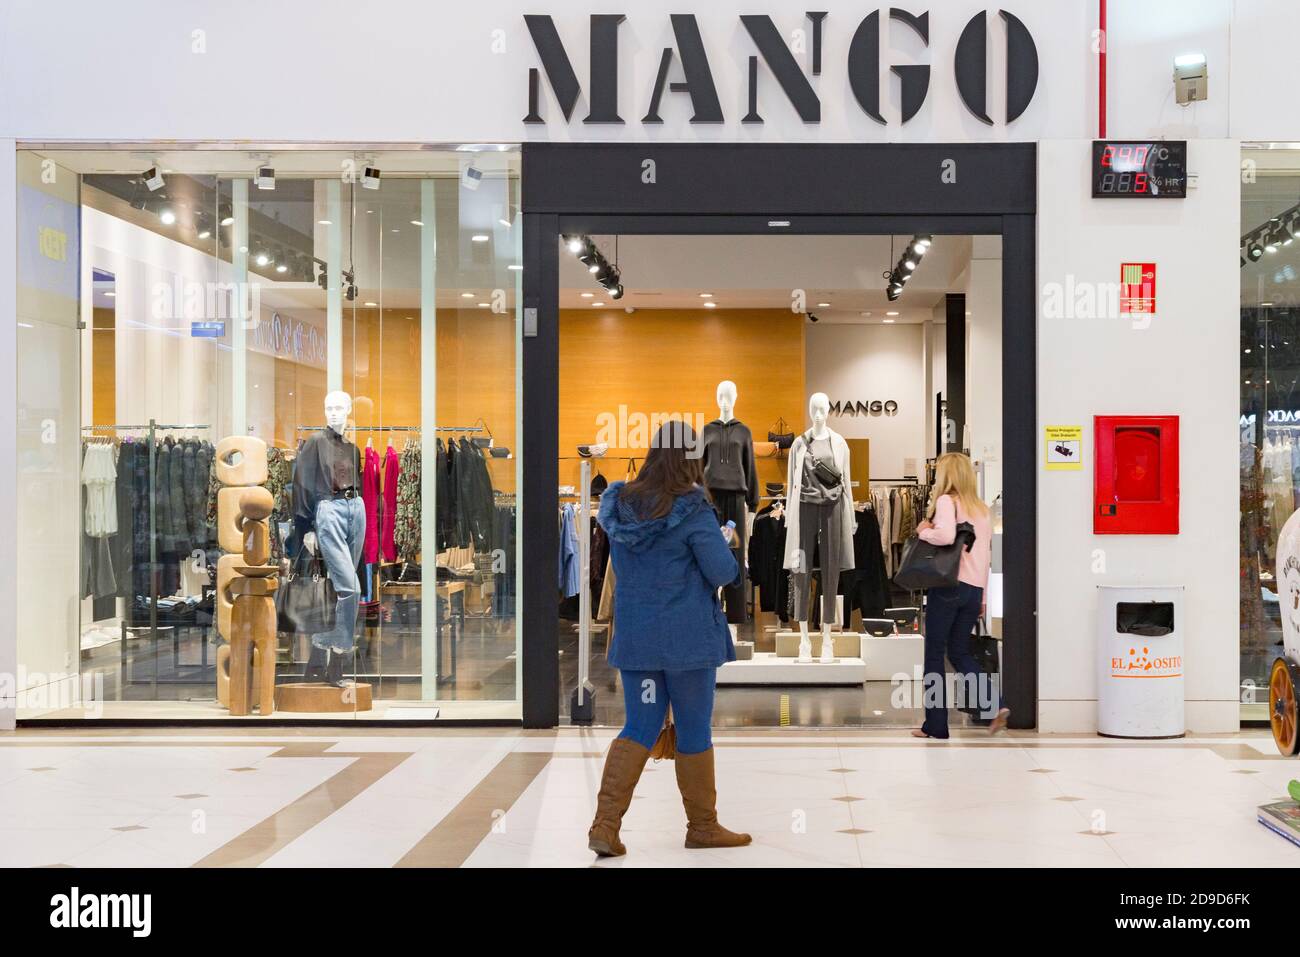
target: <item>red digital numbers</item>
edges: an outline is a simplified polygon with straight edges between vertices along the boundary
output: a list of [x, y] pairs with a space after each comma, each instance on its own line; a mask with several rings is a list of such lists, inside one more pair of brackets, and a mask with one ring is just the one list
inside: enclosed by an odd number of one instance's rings
[[1127, 144], [1117, 145], [1109, 144], [1104, 147], [1101, 163], [1103, 168], [1113, 168], [1125, 171], [1131, 171], [1145, 168], [1151, 147], [1145, 144]]

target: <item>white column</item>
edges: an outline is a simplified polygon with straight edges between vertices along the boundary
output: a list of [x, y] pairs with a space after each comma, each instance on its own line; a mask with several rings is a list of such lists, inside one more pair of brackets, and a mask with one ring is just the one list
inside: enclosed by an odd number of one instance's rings
[[436, 209], [433, 179], [425, 179], [421, 181], [420, 274], [421, 325], [420, 346], [421, 368], [421, 441], [422, 445], [421, 498], [421, 562], [423, 570], [421, 588], [421, 699], [434, 700], [438, 697], [437, 678], [439, 670], [439, 623], [435, 556], [437, 547], [436, 495], [437, 381], [436, 242]]
[[[326, 182], [326, 200], [327, 218], [330, 222], [327, 231], [327, 322], [326, 338], [327, 358], [327, 391], [343, 390], [343, 338], [342, 261], [343, 252], [342, 227], [341, 183], [336, 179]], [[349, 222], [349, 229], [353, 229], [356, 224]]]
[[[6, 382], [12, 394], [17, 377], [17, 297], [16, 200], [17, 196], [16, 145], [13, 139], [2, 139], [0, 143], [0, 222], [9, 224], [9, 228], [0, 230], [0, 274], [9, 276], [0, 289], [0, 381]], [[19, 566], [16, 507], [9, 507], [0, 516], [0, 534], [5, 544], [0, 560], [11, 572], [0, 576], [0, 731], [13, 729], [15, 725], [17, 678], [17, 575], [12, 572]], [[16, 403], [10, 401], [7, 412], [0, 414], [0, 501], [17, 504], [18, 500], [16, 447], [17, 443]], [[52, 589], [71, 587], [71, 582], [52, 584]]]
[[242, 437], [247, 434], [247, 333], [259, 317], [249, 311], [256, 309], [259, 297], [252, 296], [248, 286], [249, 226], [248, 193], [249, 180], [236, 178], [232, 183], [232, 213], [234, 217], [232, 236], [232, 265], [238, 308], [230, 323], [231, 361], [231, 433]]

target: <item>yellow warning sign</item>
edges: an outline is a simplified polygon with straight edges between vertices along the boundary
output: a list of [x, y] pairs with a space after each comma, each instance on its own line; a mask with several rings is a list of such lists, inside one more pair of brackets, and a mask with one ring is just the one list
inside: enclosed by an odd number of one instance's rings
[[1045, 445], [1045, 469], [1058, 471], [1083, 469], [1083, 456], [1082, 452], [1083, 426], [1046, 426], [1044, 431]]

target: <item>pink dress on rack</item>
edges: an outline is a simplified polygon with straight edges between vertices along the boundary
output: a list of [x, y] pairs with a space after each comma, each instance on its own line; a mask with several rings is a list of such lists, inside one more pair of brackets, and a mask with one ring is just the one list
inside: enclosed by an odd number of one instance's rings
[[364, 561], [369, 564], [379, 561], [380, 545], [379, 524], [380, 518], [379, 455], [372, 447], [367, 446], [364, 451], [364, 461], [362, 479], [362, 497], [365, 509], [365, 533], [363, 553]]
[[395, 522], [397, 506], [397, 490], [400, 471], [399, 456], [393, 446], [388, 445], [384, 459], [382, 499], [383, 507], [381, 519], [380, 546], [383, 560], [391, 562], [398, 560], [395, 542]]

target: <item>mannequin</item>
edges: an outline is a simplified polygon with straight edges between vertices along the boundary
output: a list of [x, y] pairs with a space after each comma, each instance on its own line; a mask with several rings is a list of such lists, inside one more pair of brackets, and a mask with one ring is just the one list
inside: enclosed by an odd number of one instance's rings
[[[791, 571], [795, 615], [800, 631], [799, 662], [810, 662], [812, 658], [808, 627], [813, 553], [819, 556], [821, 591], [822, 646], [820, 660], [823, 664], [835, 662], [831, 629], [836, 617], [838, 582], [840, 574], [853, 568], [853, 534], [856, 529], [847, 442], [827, 425], [830, 403], [825, 393], [816, 393], [809, 399], [809, 413], [813, 428], [794, 440], [789, 457], [786, 553], [784, 567]], [[815, 461], [823, 462], [839, 473], [837, 482], [828, 482], [819, 476], [813, 467]]]
[[324, 406], [326, 428], [310, 437], [299, 452], [294, 478], [296, 522], [309, 529], [303, 536], [303, 545], [313, 555], [320, 554], [337, 597], [335, 626], [331, 631], [311, 635], [311, 651], [306, 670], [307, 681], [323, 680], [343, 688], [351, 682], [343, 677], [345, 660], [353, 655], [360, 586], [356, 571], [364, 543], [365, 511], [360, 488], [360, 450], [344, 436], [353, 401], [347, 392], [333, 391], [326, 396]]
[[737, 550], [739, 570], [736, 580], [723, 589], [723, 600], [728, 621], [735, 637], [738, 625], [748, 620], [744, 585], [748, 535], [759, 500], [757, 469], [754, 457], [752, 435], [748, 427], [734, 418], [738, 392], [736, 383], [725, 379], [715, 390], [720, 417], [704, 427], [702, 434], [704, 478], [722, 525], [730, 520], [735, 522], [736, 532], [733, 543]]

